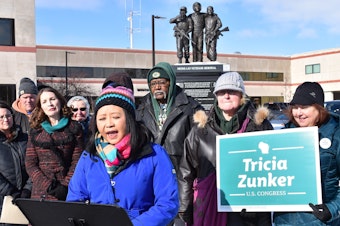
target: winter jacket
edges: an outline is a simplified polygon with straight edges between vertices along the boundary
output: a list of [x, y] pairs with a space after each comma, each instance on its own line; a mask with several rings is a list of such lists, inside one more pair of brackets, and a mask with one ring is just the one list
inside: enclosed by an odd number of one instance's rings
[[25, 156], [27, 140], [28, 139], [27, 134], [22, 133], [22, 132], [18, 126], [16, 129], [16, 136], [9, 141], [4, 134], [0, 132], [0, 212], [1, 212], [4, 196], [8, 195], [12, 195], [13, 193], [22, 191], [24, 189], [31, 190], [32, 185], [31, 184], [27, 173], [25, 169]]
[[61, 185], [67, 186], [74, 172], [75, 167], [83, 150], [82, 128], [78, 123], [72, 120], [69, 120], [68, 124], [63, 128], [56, 131], [50, 134], [43, 129], [31, 129], [29, 133], [29, 138], [27, 146], [25, 163], [27, 171], [31, 178], [33, 183], [32, 192], [32, 198], [39, 199], [44, 196], [47, 199], [55, 200], [58, 198], [47, 194], [47, 191], [53, 183], [59, 182]]
[[[176, 75], [170, 64], [164, 62], [160, 62], [152, 69], [161, 69], [165, 71], [169, 77], [170, 84], [167, 96], [167, 118], [161, 130], [158, 125], [156, 113], [159, 106], [156, 99], [150, 93], [143, 97], [136, 111], [136, 120], [144, 123], [152, 133], [155, 139], [155, 143], [162, 145], [170, 156], [170, 158], [177, 172], [180, 161], [183, 155], [183, 143], [185, 138], [188, 134], [193, 126], [193, 122], [192, 115], [198, 110], [203, 110], [203, 107], [195, 100], [191, 97], [186, 95], [180, 87], [176, 85]], [[148, 81], [152, 80], [149, 73], [148, 77]]]
[[[118, 169], [111, 180], [110, 177], [101, 158], [84, 151], [80, 159], [69, 185], [67, 201], [83, 202], [90, 201], [90, 203], [111, 204], [116, 204], [125, 209], [132, 221], [133, 225], [164, 226], [168, 224], [176, 215], [179, 207], [178, 188], [177, 182], [174, 170], [168, 155], [160, 145], [155, 144], [151, 145], [146, 145], [141, 151], [135, 161], [128, 161]], [[112, 219], [113, 224], [115, 219]]]
[[30, 129], [29, 120], [29, 116], [23, 108], [20, 103], [20, 99], [16, 99], [12, 104], [12, 107], [14, 116], [14, 120], [17, 125], [21, 127], [22, 132], [28, 134], [28, 133]]
[[[331, 145], [328, 149], [323, 145], [319, 145], [322, 192], [323, 203], [327, 206], [332, 216], [332, 217], [328, 222], [324, 223], [319, 220], [310, 212], [281, 213], [274, 213], [274, 221], [276, 225], [315, 225], [313, 226], [322, 225], [331, 225], [333, 226], [340, 225], [340, 189], [339, 185], [340, 171], [340, 116], [332, 113], [328, 122], [319, 127], [319, 140], [325, 139], [329, 139]], [[296, 126], [292, 123], [287, 123], [284, 128], [293, 128]]]
[[148, 128], [152, 133], [155, 139], [155, 143], [162, 145], [170, 156], [172, 162], [175, 167], [176, 171], [178, 171], [178, 167], [180, 163], [180, 160], [183, 155], [183, 143], [185, 138], [188, 134], [193, 126], [194, 125], [192, 115], [198, 110], [203, 109], [200, 104], [191, 97], [186, 95], [180, 87], [177, 87], [177, 92], [169, 114], [168, 115], [162, 130], [159, 130], [156, 119], [154, 115], [153, 107], [151, 101], [151, 95], [149, 94], [142, 98], [141, 103], [136, 111], [136, 116], [138, 121], [142, 121]]
[[[208, 116], [202, 111], [197, 112], [194, 116], [194, 120], [197, 124], [191, 131], [185, 140], [184, 147], [184, 155], [180, 166], [179, 187], [181, 204], [179, 212], [182, 219], [187, 222], [193, 222], [193, 183], [196, 178], [203, 179], [216, 172], [216, 136], [224, 134], [217, 122], [217, 117], [214, 106]], [[269, 121], [266, 119], [269, 113], [267, 108], [260, 108], [256, 110], [252, 104], [248, 101], [242, 111], [237, 111], [238, 119], [238, 126], [230, 133], [235, 133], [243, 127], [241, 126], [245, 126], [244, 132], [260, 131], [273, 129]], [[271, 225], [271, 218], [270, 213], [256, 213], [256, 217], [247, 219], [240, 216], [240, 213], [227, 213], [227, 225], [232, 226], [236, 225], [240, 226], [245, 225]], [[247, 117], [250, 121], [245, 125], [243, 124]], [[215, 183], [213, 186], [217, 186]]]

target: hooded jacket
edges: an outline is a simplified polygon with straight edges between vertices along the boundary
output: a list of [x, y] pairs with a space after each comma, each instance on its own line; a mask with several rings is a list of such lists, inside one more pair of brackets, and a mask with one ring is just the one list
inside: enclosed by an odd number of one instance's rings
[[194, 125], [192, 115], [198, 110], [203, 110], [203, 107], [195, 100], [191, 97], [186, 95], [180, 87], [176, 85], [176, 79], [174, 71], [168, 63], [160, 62], [153, 68], [160, 68], [164, 70], [168, 73], [170, 80], [170, 84], [167, 101], [167, 118], [161, 130], [159, 129], [158, 122], [158, 116], [155, 115], [159, 112], [159, 105], [157, 101], [150, 93], [143, 97], [140, 104], [137, 109], [136, 112], [137, 121], [142, 121], [152, 133], [154, 137], [155, 143], [162, 145], [170, 156], [172, 162], [175, 167], [176, 171], [178, 171], [178, 167], [180, 163], [180, 160], [183, 154], [183, 141], [193, 126]]
[[22, 106], [20, 99], [16, 99], [12, 104], [12, 107], [14, 115], [14, 121], [15, 121], [17, 125], [19, 125], [24, 133], [28, 134], [28, 133], [30, 129], [29, 121], [29, 117], [30, 117]]
[[[185, 140], [184, 145], [184, 155], [180, 167], [179, 186], [181, 203], [179, 212], [181, 217], [187, 222], [193, 222], [193, 183], [196, 178], [203, 179], [216, 172], [216, 136], [224, 134], [217, 121], [216, 109], [213, 107], [208, 116], [202, 111], [198, 111], [194, 116], [195, 125]], [[268, 109], [262, 107], [256, 110], [249, 100], [237, 113], [237, 124], [231, 133], [235, 133], [243, 127], [242, 131], [247, 132], [268, 130], [272, 130], [273, 128], [269, 121], [266, 119], [269, 113]], [[241, 218], [240, 213], [227, 213], [227, 225], [271, 225], [271, 218], [270, 213], [257, 213], [255, 218], [249, 219]], [[247, 117], [250, 121], [245, 125], [243, 124]]]

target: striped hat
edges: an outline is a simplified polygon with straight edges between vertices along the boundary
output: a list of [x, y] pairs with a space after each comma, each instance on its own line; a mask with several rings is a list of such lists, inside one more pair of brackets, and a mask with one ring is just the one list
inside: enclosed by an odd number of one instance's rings
[[121, 107], [134, 116], [135, 116], [135, 99], [133, 93], [134, 92], [130, 89], [120, 85], [114, 82], [107, 84], [107, 86], [103, 88], [101, 93], [99, 97], [97, 99], [95, 105], [95, 114], [96, 114], [98, 110], [102, 107], [106, 105], [115, 105]]

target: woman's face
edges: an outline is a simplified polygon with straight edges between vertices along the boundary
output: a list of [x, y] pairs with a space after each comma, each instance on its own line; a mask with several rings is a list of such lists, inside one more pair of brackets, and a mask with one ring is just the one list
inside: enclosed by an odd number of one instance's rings
[[72, 119], [80, 122], [86, 120], [87, 116], [86, 105], [83, 100], [77, 100], [79, 101], [74, 101], [71, 106], [72, 113]]
[[231, 116], [235, 114], [240, 106], [241, 105], [242, 93], [238, 91], [232, 90], [221, 90], [216, 93], [216, 95], [217, 99], [219, 108], [225, 113]]
[[50, 118], [58, 118], [60, 117], [61, 105], [59, 100], [56, 95], [52, 92], [43, 92], [40, 97], [40, 99], [41, 107], [45, 114]]
[[113, 105], [106, 105], [102, 107], [97, 111], [96, 122], [99, 133], [111, 144], [114, 145], [121, 141], [122, 139], [126, 134], [127, 129], [126, 126], [126, 119], [124, 110], [121, 107]]
[[292, 114], [294, 118], [294, 119], [298, 124], [301, 127], [307, 127], [314, 126], [318, 123], [319, 113], [318, 109], [311, 105], [294, 105], [292, 108]]
[[6, 134], [8, 132], [9, 132], [13, 125], [13, 117], [10, 111], [6, 108], [0, 108], [0, 131], [1, 131]]

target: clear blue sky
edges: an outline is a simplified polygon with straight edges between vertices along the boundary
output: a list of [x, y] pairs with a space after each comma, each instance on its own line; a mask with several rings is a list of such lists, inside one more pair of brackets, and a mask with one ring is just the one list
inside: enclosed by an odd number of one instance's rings
[[[228, 26], [231, 30], [219, 38], [217, 49], [218, 53], [232, 53], [239, 52], [243, 54], [285, 56], [312, 51], [336, 48], [340, 48], [340, 25], [339, 0], [216, 0], [201, 0], [202, 12], [206, 12], [207, 6], [213, 6], [216, 14], [220, 17], [224, 27]], [[129, 29], [129, 23], [127, 19], [130, 12], [134, 12], [133, 21], [133, 49], [152, 50], [152, 33], [151, 18], [153, 14], [167, 18], [155, 20], [155, 49], [176, 51], [176, 43], [173, 33], [173, 24], [169, 24], [169, 19], [178, 15], [181, 6], [187, 6], [188, 14], [192, 13], [192, 4], [196, 1], [180, 0], [36, 0], [36, 39], [37, 45], [49, 45], [118, 48], [130, 48]]]

